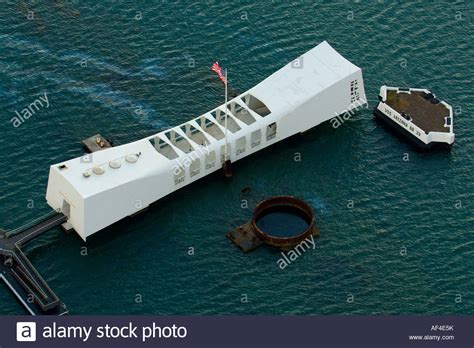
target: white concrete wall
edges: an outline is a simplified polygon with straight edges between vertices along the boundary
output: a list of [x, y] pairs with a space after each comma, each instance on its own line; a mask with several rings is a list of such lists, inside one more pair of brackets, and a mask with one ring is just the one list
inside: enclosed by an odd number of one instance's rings
[[[183, 164], [190, 155], [184, 153], [171, 144], [179, 157], [175, 160], [170, 160], [157, 152], [149, 140], [159, 135], [162, 139], [166, 138], [163, 132], [135, 142], [99, 152], [94, 154], [94, 163], [86, 164], [76, 159], [65, 162], [70, 168], [61, 175], [57, 170], [56, 165], [51, 167], [47, 193], [48, 204], [57, 210], [62, 208], [62, 199], [66, 196], [71, 206], [71, 218], [69, 222], [84, 240], [96, 232], [144, 208], [161, 198], [213, 172], [222, 168], [221, 156], [223, 151], [224, 139], [216, 140], [198, 127], [210, 142], [207, 150], [216, 152], [216, 164], [213, 168], [205, 169], [205, 154], [201, 151], [194, 151], [191, 155], [200, 159], [200, 174], [190, 177], [190, 167], [185, 167], [185, 177], [183, 182], [175, 184], [173, 170], [179, 162]], [[314, 127], [355, 107], [351, 101], [351, 81], [358, 79], [360, 100], [366, 101], [363, 79], [361, 70], [350, 64], [350, 73], [340, 78], [327, 68], [324, 73], [329, 80], [325, 80], [327, 86], [318, 92], [312, 87], [310, 77], [302, 75], [306, 93], [298, 95], [298, 99], [289, 99], [288, 103], [279, 101], [276, 108], [266, 103], [272, 113], [263, 117], [250, 110], [251, 115], [257, 120], [249, 126], [235, 118], [241, 129], [235, 133], [228, 130], [229, 158], [234, 162], [286, 138]], [[95, 165], [106, 165], [111, 161], [138, 152], [142, 153], [137, 163], [132, 165], [126, 163], [119, 169], [106, 168], [105, 174], [97, 176], [93, 174], [88, 178], [82, 177], [82, 173]], [[267, 141], [266, 136], [267, 125], [277, 122], [277, 132], [275, 137]], [[258, 130], [262, 131], [261, 142], [257, 147], [251, 148], [251, 134]], [[236, 153], [236, 141], [242, 137], [246, 138], [245, 152]], [[299, 77], [288, 86], [296, 90], [300, 83]], [[236, 99], [253, 92], [258, 90], [251, 89], [240, 95]], [[265, 88], [268, 98], [273, 97], [272, 92]], [[199, 146], [186, 137], [196, 150]], [[80, 191], [84, 198], [74, 189], [75, 184]], [[283, 89], [275, 87], [282, 96]], [[174, 128], [179, 134], [184, 135], [178, 128]], [[322, 77], [317, 74], [313, 78], [317, 79]], [[257, 93], [255, 96], [265, 103]], [[224, 128], [219, 126], [224, 133]]]
[[84, 223], [85, 218], [84, 213], [84, 200], [76, 190], [71, 183], [68, 182], [59, 172], [57, 165], [50, 166], [50, 169], [46, 197], [47, 203], [57, 211], [61, 211], [63, 205], [63, 201], [66, 200], [70, 206], [70, 219], [68, 220], [72, 225], [81, 238], [85, 240], [86, 234]]

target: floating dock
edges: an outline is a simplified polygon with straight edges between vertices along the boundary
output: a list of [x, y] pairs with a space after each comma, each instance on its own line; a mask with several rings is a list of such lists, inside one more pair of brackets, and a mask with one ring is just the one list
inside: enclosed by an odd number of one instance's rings
[[36, 237], [66, 222], [67, 218], [62, 213], [52, 212], [44, 217], [13, 231], [6, 231], [0, 230], [0, 276], [18, 299], [28, 311], [32, 315], [48, 314], [55, 315], [63, 315], [68, 313], [66, 307], [48, 285], [21, 250], [20, 248]]
[[379, 102], [374, 110], [374, 115], [379, 119], [390, 126], [396, 131], [406, 137], [421, 149], [429, 149], [436, 146], [451, 146], [454, 142], [455, 138], [454, 129], [453, 111], [451, 106], [445, 102], [440, 100], [430, 91], [426, 89], [392, 87], [382, 86], [379, 95]]
[[83, 146], [84, 146], [88, 153], [91, 153], [107, 149], [112, 147], [112, 144], [105, 138], [99, 134], [90, 137], [82, 141]]

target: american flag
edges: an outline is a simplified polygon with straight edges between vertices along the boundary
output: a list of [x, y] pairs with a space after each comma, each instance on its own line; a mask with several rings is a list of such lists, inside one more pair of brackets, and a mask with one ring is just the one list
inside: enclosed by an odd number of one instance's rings
[[222, 74], [222, 70], [217, 61], [212, 65], [212, 71], [213, 71], [217, 73], [222, 82], [227, 83], [225, 76]]

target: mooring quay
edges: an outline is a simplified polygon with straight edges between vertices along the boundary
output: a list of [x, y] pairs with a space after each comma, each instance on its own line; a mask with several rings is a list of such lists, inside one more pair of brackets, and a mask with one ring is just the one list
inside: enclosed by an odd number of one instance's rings
[[45, 314], [60, 315], [67, 314], [66, 306], [62, 303], [53, 291], [21, 250], [21, 247], [36, 237], [64, 223], [67, 219], [65, 215], [54, 211], [47, 215], [15, 230], [9, 231], [0, 230], [0, 254], [2, 261], [0, 264], [0, 276], [18, 299], [23, 304], [30, 314], [35, 315]]

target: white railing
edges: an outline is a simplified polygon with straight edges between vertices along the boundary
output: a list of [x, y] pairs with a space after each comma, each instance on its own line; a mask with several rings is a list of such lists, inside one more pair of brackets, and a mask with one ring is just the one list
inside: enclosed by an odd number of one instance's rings
[[[454, 124], [452, 107], [444, 101], [440, 101], [449, 111], [450, 124], [449, 128], [449, 132], [443, 132], [431, 131], [426, 134], [424, 130], [417, 126], [412, 122], [407, 120], [399, 113], [385, 103], [387, 99], [387, 90], [394, 90], [398, 93], [406, 93], [417, 92], [432, 93], [428, 90], [419, 88], [411, 88], [404, 90], [397, 87], [386, 86], [382, 86], [380, 90], [380, 95], [384, 103], [379, 103], [378, 109], [395, 121], [398, 124], [414, 135], [423, 142], [427, 144], [431, 142], [445, 142], [449, 144], [453, 144], [455, 136], [453, 132], [453, 122]], [[433, 94], [435, 98], [437, 97]]]

